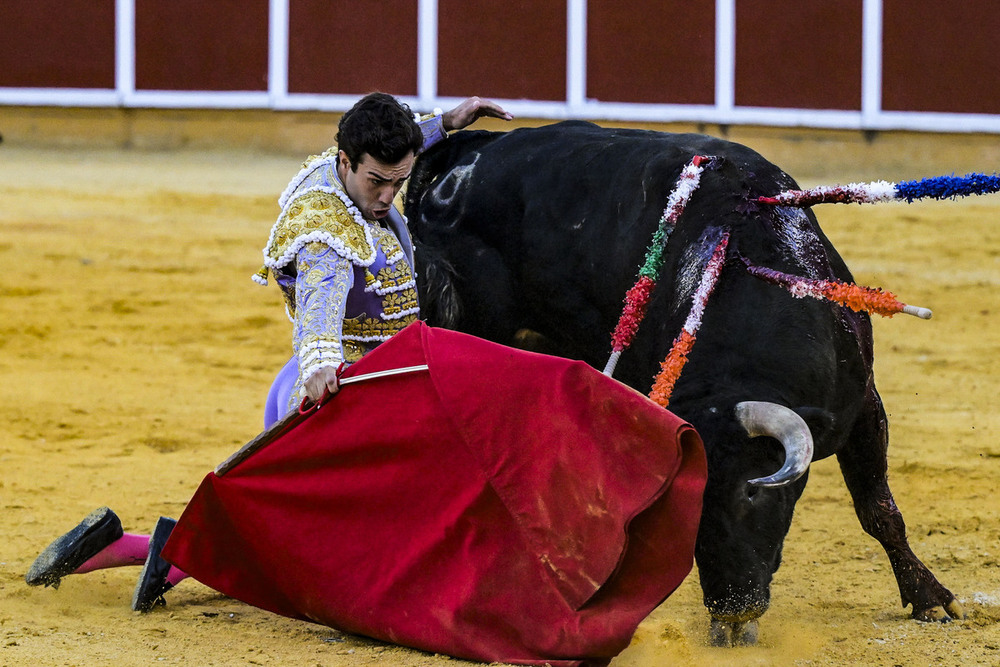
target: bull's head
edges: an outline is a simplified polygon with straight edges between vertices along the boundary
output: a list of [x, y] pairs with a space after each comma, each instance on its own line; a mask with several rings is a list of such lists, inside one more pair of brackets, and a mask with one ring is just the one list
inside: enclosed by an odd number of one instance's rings
[[[767, 463], [780, 455], [776, 448], [739, 446], [735, 451], [727, 447], [715, 451], [715, 466], [710, 461], [710, 488], [706, 488], [705, 511], [698, 540], [697, 555], [706, 606], [712, 615], [710, 642], [717, 646], [756, 644], [758, 619], [770, 605], [769, 584], [780, 560], [782, 541], [791, 520], [792, 509], [802, 489], [802, 484], [792, 484], [806, 475], [813, 456], [813, 437], [804, 419], [787, 407], [770, 402], [746, 401], [735, 404], [732, 422], [719, 414], [725, 427], [719, 428], [707, 425], [707, 430], [719, 442], [746, 443], [746, 438], [769, 437], [780, 443], [784, 451], [784, 462], [776, 472], [747, 480], [746, 472], [768, 473]], [[772, 490], [764, 494], [755, 490], [764, 488]]]

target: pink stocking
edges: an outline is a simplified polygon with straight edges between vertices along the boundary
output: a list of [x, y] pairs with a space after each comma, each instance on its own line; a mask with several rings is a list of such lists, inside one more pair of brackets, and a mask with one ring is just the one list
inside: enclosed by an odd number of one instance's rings
[[[76, 569], [73, 574], [82, 574], [101, 569], [144, 564], [148, 555], [150, 536], [125, 533], [122, 537], [103, 549]], [[166, 580], [172, 586], [187, 578], [187, 574], [178, 568], [171, 566]]]
[[172, 586], [174, 586], [181, 581], [189, 576], [178, 568], [172, 565], [165, 580]]
[[81, 574], [101, 569], [135, 565], [141, 565], [145, 562], [148, 553], [150, 536], [125, 533], [122, 537], [110, 544], [80, 566], [74, 573]]

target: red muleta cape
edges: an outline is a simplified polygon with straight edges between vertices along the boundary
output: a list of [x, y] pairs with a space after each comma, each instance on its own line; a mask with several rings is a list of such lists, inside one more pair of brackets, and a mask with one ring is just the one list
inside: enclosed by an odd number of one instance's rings
[[678, 586], [691, 569], [706, 472], [703, 446], [694, 429], [644, 396], [581, 362], [521, 351], [416, 322], [346, 370], [344, 378], [386, 369], [427, 364], [428, 370], [345, 385], [334, 398], [306, 417], [296, 418], [268, 444], [220, 476], [209, 473], [181, 517], [163, 552], [164, 558], [215, 590], [266, 610], [393, 643], [469, 659], [533, 665], [605, 664], [625, 648], [639, 623]]

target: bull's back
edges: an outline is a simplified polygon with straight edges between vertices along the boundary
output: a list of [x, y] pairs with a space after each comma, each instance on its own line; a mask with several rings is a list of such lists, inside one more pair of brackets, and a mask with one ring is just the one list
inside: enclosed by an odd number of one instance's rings
[[[645, 391], [686, 315], [694, 285], [685, 266], [699, 261], [723, 229], [730, 231], [732, 256], [738, 253], [765, 267], [813, 277], [851, 279], [848, 271], [809, 213], [783, 211], [754, 207], [753, 198], [796, 186], [793, 179], [750, 148], [709, 136], [599, 127], [590, 123], [573, 121], [503, 133], [462, 132], [418, 159], [407, 211], [417, 238], [440, 249], [470, 249], [470, 239], [502, 257], [511, 274], [511, 287], [524, 326], [544, 333], [568, 353], [599, 366], [607, 357], [611, 331], [680, 173], [695, 154], [720, 158], [704, 174], [671, 239], [649, 323], [640, 328], [636, 352], [622, 362], [620, 378]], [[803, 359], [814, 365], [807, 370], [822, 379], [835, 376], [837, 361], [829, 350], [849, 343], [830, 305], [795, 300], [778, 288], [756, 282], [737, 267], [731, 267], [715, 301], [727, 310], [723, 314], [713, 305], [693, 362], [704, 353], [728, 352], [732, 357], [724, 366], [736, 374], [758, 373], [761, 366], [778, 374], [805, 369]], [[466, 299], [476, 299], [476, 276], [465, 276]], [[762, 315], [787, 312], [788, 322]], [[798, 226], [798, 239], [787, 233], [789, 225]], [[750, 346], [754, 354], [773, 358], [748, 360]], [[731, 340], [746, 341], [735, 354]], [[802, 251], [803, 238], [815, 246]], [[728, 380], [716, 372], [718, 383]]]
[[[408, 197], [407, 212], [416, 237], [437, 246], [447, 246], [463, 235], [473, 235], [507, 255], [523, 258], [519, 264], [533, 269], [517, 277], [523, 295], [563, 293], [570, 304], [581, 290], [588, 292], [588, 300], [603, 309], [617, 302], [630, 284], [681, 170], [694, 154], [724, 155], [735, 163], [766, 162], [747, 147], [698, 134], [670, 134], [641, 130], [606, 128], [580, 121], [569, 121], [538, 128], [523, 128], [504, 133], [463, 132], [436, 146], [418, 159]], [[715, 218], [722, 205], [716, 204], [710, 215]], [[755, 178], [767, 177], [756, 169]], [[775, 168], [773, 177], [785, 176]]]

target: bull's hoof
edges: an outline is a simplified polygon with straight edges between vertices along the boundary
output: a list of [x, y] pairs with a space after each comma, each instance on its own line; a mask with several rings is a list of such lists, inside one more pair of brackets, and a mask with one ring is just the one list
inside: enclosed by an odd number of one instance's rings
[[758, 638], [759, 624], [756, 619], [744, 622], [734, 622], [712, 619], [710, 627], [710, 635], [709, 640], [711, 645], [717, 647], [727, 647], [750, 646], [756, 645]]
[[945, 623], [955, 620], [963, 620], [965, 617], [964, 609], [957, 599], [952, 599], [949, 603], [932, 607], [919, 611], [914, 610], [913, 618], [919, 621]]

